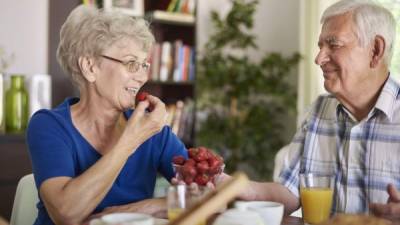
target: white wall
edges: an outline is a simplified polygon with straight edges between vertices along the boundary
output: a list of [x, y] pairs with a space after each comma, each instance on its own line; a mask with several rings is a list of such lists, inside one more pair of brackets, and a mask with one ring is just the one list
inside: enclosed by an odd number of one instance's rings
[[7, 69], [6, 73], [21, 73], [25, 74], [42, 73], [48, 73], [48, 16], [49, 0], [0, 0], [0, 45], [8, 54], [12, 53], [15, 55], [15, 59], [11, 66]]
[[[252, 58], [258, 59], [266, 52], [280, 52], [285, 55], [289, 55], [294, 52], [299, 51], [299, 11], [300, 3], [296, 0], [260, 0], [254, 18], [254, 31], [253, 33], [257, 35], [257, 42], [259, 49], [251, 52]], [[206, 42], [209, 36], [213, 31], [210, 16], [210, 11], [215, 10], [223, 15], [226, 15], [230, 8], [230, 0], [199, 0], [197, 12], [198, 14], [197, 43], [200, 51]]]

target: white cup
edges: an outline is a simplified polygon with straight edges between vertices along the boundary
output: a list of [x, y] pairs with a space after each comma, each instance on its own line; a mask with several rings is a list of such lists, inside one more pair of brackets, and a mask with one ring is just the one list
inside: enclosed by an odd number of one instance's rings
[[237, 209], [229, 209], [217, 217], [213, 225], [250, 225], [248, 224], [255, 225], [266, 225], [261, 217], [258, 213], [250, 211], [245, 211]]
[[234, 205], [238, 210], [247, 211], [251, 211], [256, 212], [262, 217], [265, 224], [272, 225], [280, 225], [283, 217], [284, 211], [284, 205], [280, 203], [268, 201], [236, 201]]
[[153, 225], [154, 223], [154, 219], [150, 216], [146, 214], [138, 213], [112, 213], [114, 214], [109, 214], [101, 217], [101, 221], [105, 224], [110, 225], [118, 224], [119, 225]]

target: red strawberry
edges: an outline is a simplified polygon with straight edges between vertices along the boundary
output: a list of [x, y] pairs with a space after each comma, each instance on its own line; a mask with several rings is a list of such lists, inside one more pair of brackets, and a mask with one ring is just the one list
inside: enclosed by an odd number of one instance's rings
[[185, 176], [184, 181], [187, 185], [191, 185], [189, 184], [193, 183], [193, 177], [186, 177]]
[[184, 177], [195, 177], [197, 173], [196, 169], [195, 169], [194, 165], [186, 164], [185, 162], [185, 166], [184, 164], [182, 171]]
[[212, 157], [214, 157], [214, 156], [213, 152], [209, 151], [207, 151], [207, 160]]
[[183, 156], [179, 155], [178, 156], [174, 156], [172, 160], [173, 163], [177, 165], [183, 165], [185, 162], [185, 158]]
[[189, 148], [188, 151], [189, 158], [190, 158], [194, 159], [197, 154], [198, 150], [195, 148]]
[[199, 162], [202, 161], [207, 160], [208, 156], [208, 150], [203, 147], [200, 147], [198, 150], [197, 154], [194, 157], [195, 161]]
[[147, 99], [148, 93], [144, 91], [137, 93], [135, 101], [137, 105], [140, 101], [143, 101]]
[[222, 172], [222, 170], [221, 166], [216, 166], [218, 167], [210, 167], [208, 170], [208, 171], [210, 175], [214, 175], [218, 174]]
[[212, 157], [208, 159], [208, 163], [210, 167], [218, 167], [222, 165], [223, 164], [219, 159], [215, 157]]
[[[136, 106], [139, 102], [144, 101], [146, 100], [149, 94], [147, 92], [143, 91], [141, 92], [139, 92], [136, 96], [135, 101]], [[149, 112], [153, 111], [154, 107], [153, 105], [149, 105], [149, 107], [145, 110]]]
[[204, 160], [205, 161], [201, 161], [196, 164], [196, 168], [198, 172], [198, 173], [202, 174], [207, 172], [209, 168], [208, 162]]
[[205, 174], [199, 174], [201, 175], [197, 175], [194, 180], [194, 182], [195, 182], [199, 185], [203, 186], [206, 185], [209, 180], [209, 177]]
[[194, 160], [189, 158], [190, 159], [186, 160], [184, 164], [186, 165], [190, 165], [194, 167], [196, 163]]
[[209, 170], [210, 174], [217, 174], [221, 172], [221, 167], [223, 163], [218, 159], [214, 157], [213, 157], [209, 159], [208, 158]]

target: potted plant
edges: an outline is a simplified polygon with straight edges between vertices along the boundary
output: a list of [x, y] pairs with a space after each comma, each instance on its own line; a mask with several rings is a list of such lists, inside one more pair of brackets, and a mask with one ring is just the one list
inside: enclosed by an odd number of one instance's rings
[[284, 57], [278, 53], [266, 53], [264, 57], [257, 62], [250, 60], [245, 51], [257, 47], [255, 41], [257, 37], [249, 32], [253, 26], [253, 17], [258, 1], [254, 0], [250, 2], [241, 0], [232, 0], [232, 8], [225, 18], [221, 18], [214, 10], [211, 14], [212, 21], [216, 29], [215, 33], [211, 36], [200, 56], [196, 90], [198, 113], [198, 121], [196, 135], [196, 141], [198, 145], [204, 145], [212, 148], [219, 152], [225, 159], [227, 173], [237, 170], [244, 170], [254, 179], [270, 179], [273, 169], [273, 162], [276, 152], [285, 144], [283, 134], [284, 124], [287, 117], [295, 117], [296, 101], [296, 88], [289, 82], [292, 69], [296, 67], [300, 59], [300, 55], [296, 53], [288, 57]]

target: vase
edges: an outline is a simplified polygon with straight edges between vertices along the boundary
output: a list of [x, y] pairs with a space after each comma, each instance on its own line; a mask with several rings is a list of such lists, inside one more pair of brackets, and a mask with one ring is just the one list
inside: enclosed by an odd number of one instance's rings
[[23, 133], [25, 130], [27, 125], [28, 119], [29, 110], [28, 105], [28, 95], [24, 83], [24, 75], [12, 75], [11, 78], [10, 88], [6, 91], [5, 98], [5, 102], [6, 106], [5, 111], [6, 111], [5, 115], [6, 119], [6, 132], [14, 134]]

